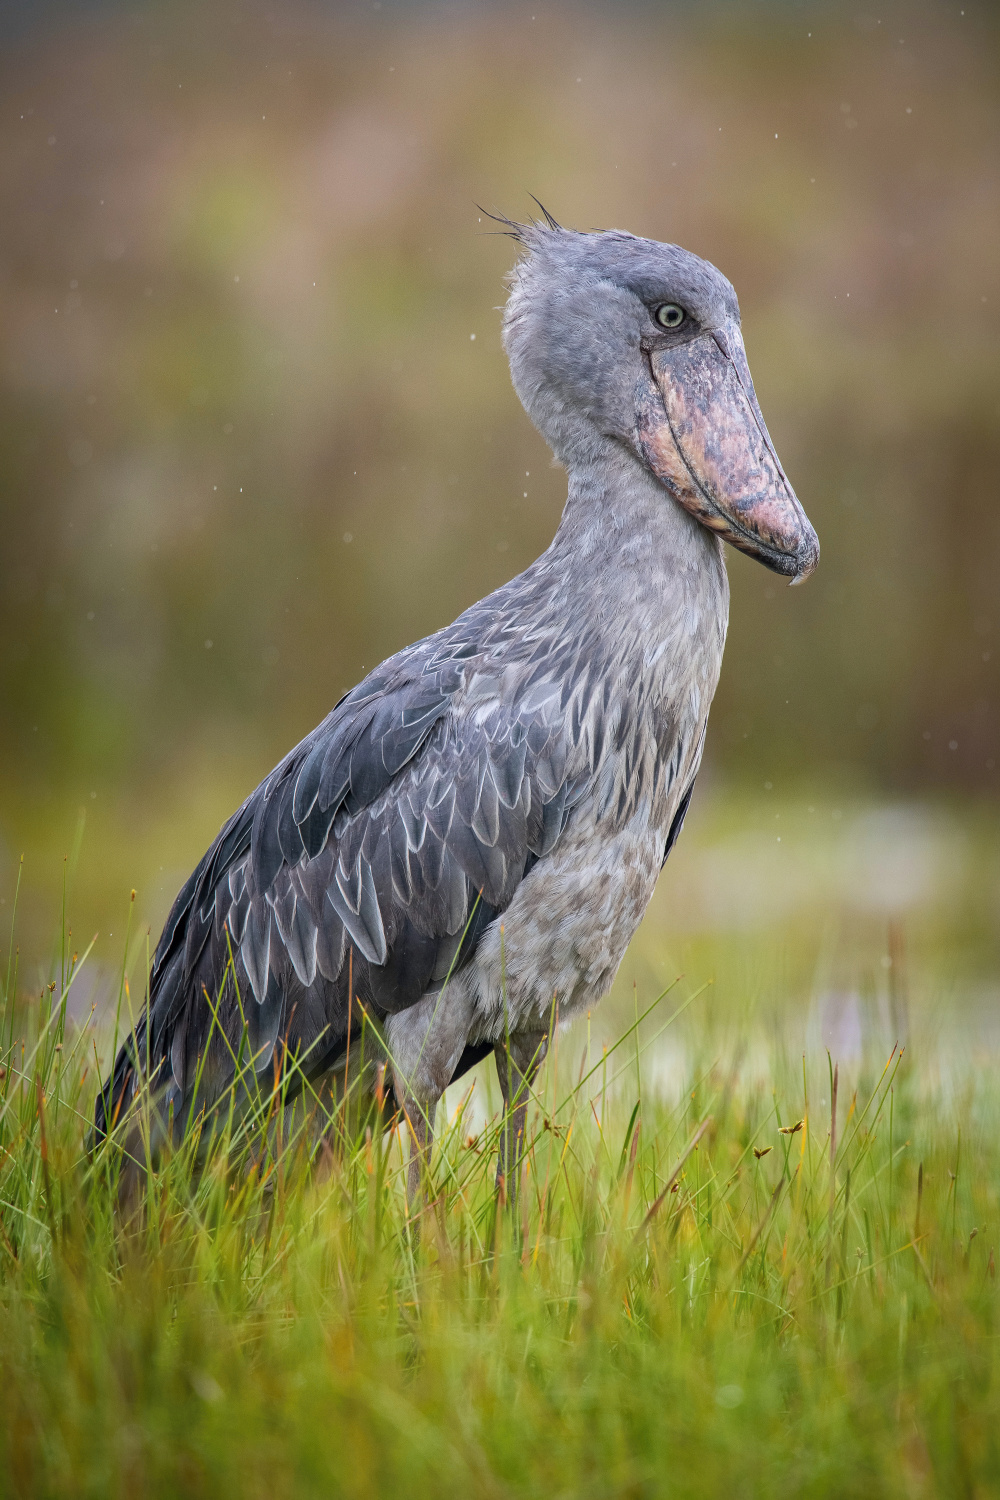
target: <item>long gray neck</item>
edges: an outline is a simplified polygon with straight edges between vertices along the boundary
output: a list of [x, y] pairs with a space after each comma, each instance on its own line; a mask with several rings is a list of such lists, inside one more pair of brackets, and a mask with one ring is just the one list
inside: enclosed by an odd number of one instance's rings
[[631, 734], [635, 753], [655, 747], [655, 756], [695, 768], [721, 667], [728, 615], [728, 583], [720, 539], [699, 525], [627, 451], [609, 441], [606, 448], [570, 468], [568, 499], [551, 547], [522, 575], [499, 591], [520, 618], [518, 631], [533, 661], [542, 643], [553, 676], [572, 679], [586, 662], [586, 675], [601, 682], [618, 738]]
[[707, 615], [716, 617], [724, 634], [728, 608], [728, 584], [720, 541], [684, 510], [626, 448], [607, 439], [598, 450], [573, 463], [569, 471], [568, 496], [558, 530], [546, 558], [562, 574], [571, 594], [579, 589], [623, 620], [636, 612], [653, 632], [657, 609], [666, 617], [678, 608], [695, 608], [707, 625]]

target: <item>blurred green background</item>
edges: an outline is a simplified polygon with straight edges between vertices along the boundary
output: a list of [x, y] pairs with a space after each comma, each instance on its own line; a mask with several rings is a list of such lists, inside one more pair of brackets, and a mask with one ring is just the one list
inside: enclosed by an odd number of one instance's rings
[[23, 945], [36, 952], [52, 936], [64, 853], [76, 858], [70, 920], [113, 962], [133, 884], [138, 890], [133, 934], [156, 933], [174, 892], [230, 810], [368, 667], [448, 619], [537, 556], [557, 525], [565, 484], [512, 394], [499, 336], [503, 281], [515, 253], [475, 205], [526, 217], [534, 192], [561, 221], [672, 239], [717, 263], [737, 285], [757, 391], [780, 454], [823, 542], [820, 572], [798, 591], [731, 551], [731, 632], [698, 799], [653, 911], [666, 966], [700, 935], [728, 934], [734, 954], [812, 921], [820, 950], [831, 921], [863, 925], [873, 995], [894, 921], [947, 955], [943, 972], [993, 971], [1000, 925], [996, 823], [1000, 538], [999, 25], [986, 5], [675, 4], [281, 4], [11, 7], [0, 17], [0, 917], [10, 909], [19, 855], [25, 854]]

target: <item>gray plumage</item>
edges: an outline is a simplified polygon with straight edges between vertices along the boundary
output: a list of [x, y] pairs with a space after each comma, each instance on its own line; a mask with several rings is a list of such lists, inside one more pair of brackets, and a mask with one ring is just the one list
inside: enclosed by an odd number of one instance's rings
[[[792, 542], [775, 528], [774, 506], [794, 502], [731, 344], [741, 344], [735, 292], [719, 271], [683, 250], [619, 233], [577, 234], [549, 223], [514, 230], [525, 252], [513, 274], [503, 335], [518, 396], [568, 472], [568, 499], [554, 542], [529, 568], [438, 632], [390, 657], [350, 692], [262, 783], [228, 822], [177, 898], [153, 957], [149, 1004], [97, 1102], [97, 1132], [129, 1102], [148, 1054], [164, 1110], [183, 1120], [201, 1066], [200, 1102], [212, 1102], [230, 1081], [245, 1014], [256, 1069], [270, 1077], [287, 1044], [317, 1077], [342, 1061], [348, 1034], [349, 978], [361, 1007], [382, 1026], [400, 1104], [415, 1103], [427, 1119], [452, 1076], [500, 1044], [508, 1027], [525, 1077], [556, 1002], [561, 1020], [606, 994], [683, 820], [700, 760], [727, 629], [728, 586], [719, 532], [783, 572], [806, 573], [815, 565], [815, 537], [797, 508]], [[706, 435], [693, 445], [671, 412], [660, 364], [704, 350], [705, 374], [687, 384], [728, 381], [754, 451], [740, 472], [758, 499], [739, 510], [711, 475], [726, 474], [711, 390]], [[662, 452], [674, 442], [699, 493], [693, 502], [663, 468]], [[662, 304], [680, 306], [687, 326], [673, 332], [656, 321]], [[221, 999], [217, 1034], [204, 992]]]

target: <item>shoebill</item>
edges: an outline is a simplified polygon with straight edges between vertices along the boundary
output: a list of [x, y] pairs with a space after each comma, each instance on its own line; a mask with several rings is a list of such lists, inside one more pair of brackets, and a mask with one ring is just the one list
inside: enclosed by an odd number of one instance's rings
[[369, 1074], [379, 1059], [411, 1132], [409, 1191], [418, 1189], [440, 1095], [460, 1072], [494, 1052], [507, 1113], [498, 1171], [505, 1178], [522, 1139], [527, 1091], [556, 1014], [561, 1023], [606, 995], [685, 818], [700, 762], [727, 631], [728, 593], [724, 541], [798, 584], [817, 567], [819, 542], [776, 456], [749, 375], [735, 290], [715, 267], [681, 248], [621, 232], [575, 232], [547, 222], [508, 227], [522, 252], [511, 277], [502, 331], [516, 393], [568, 476], [567, 502], [551, 546], [529, 567], [440, 630], [391, 656], [367, 676], [272, 770], [225, 825], [177, 897], [154, 953], [147, 1005], [96, 1102], [97, 1138], [119, 1119], [147, 1076], [161, 1121], [179, 1131], [194, 1109], [210, 1108], [230, 1086], [240, 1045], [266, 1086], [295, 1057], [293, 1086], [344, 1070], [350, 1038], [366, 1030]]

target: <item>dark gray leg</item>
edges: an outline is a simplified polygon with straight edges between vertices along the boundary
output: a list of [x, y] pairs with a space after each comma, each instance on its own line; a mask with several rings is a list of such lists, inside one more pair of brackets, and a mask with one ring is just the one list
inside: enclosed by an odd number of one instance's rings
[[408, 1198], [411, 1208], [421, 1204], [423, 1186], [433, 1141], [433, 1128], [436, 1106], [449, 1083], [467, 1040], [472, 1012], [470, 998], [460, 984], [454, 990], [426, 995], [414, 1005], [389, 1017], [386, 1025], [387, 1051], [392, 1060], [394, 1090], [397, 1101], [405, 1115], [410, 1143], [407, 1183]]
[[518, 1033], [509, 1037], [509, 1050], [506, 1041], [497, 1043], [494, 1049], [499, 1080], [505, 1108], [497, 1172], [497, 1191], [504, 1194], [509, 1205], [514, 1206], [518, 1197], [521, 1159], [530, 1086], [546, 1053], [548, 1041], [547, 1033]]
[[423, 1184], [430, 1157], [433, 1140], [434, 1119], [437, 1101], [418, 1100], [406, 1085], [406, 1081], [397, 1070], [394, 1074], [394, 1085], [397, 1099], [404, 1113], [410, 1145], [407, 1174], [407, 1201], [411, 1210], [422, 1205]]

